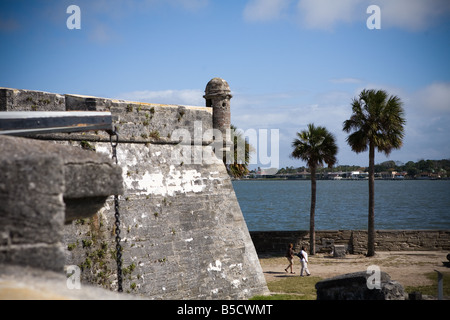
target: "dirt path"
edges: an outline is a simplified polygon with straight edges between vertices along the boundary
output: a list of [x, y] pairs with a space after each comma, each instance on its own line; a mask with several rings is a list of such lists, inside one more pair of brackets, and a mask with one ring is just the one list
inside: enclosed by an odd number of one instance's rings
[[[413, 252], [403, 251], [401, 252], [377, 252], [374, 257], [368, 258], [362, 255], [348, 255], [344, 258], [338, 259], [326, 254], [318, 254], [310, 257], [308, 267], [312, 275], [324, 278], [328, 278], [347, 273], [359, 271], [366, 271], [368, 266], [375, 265], [379, 267], [381, 271], [388, 273], [392, 279], [401, 283], [403, 287], [425, 285], [429, 285], [433, 283], [424, 274], [437, 270], [441, 272], [450, 272], [450, 268], [444, 266], [443, 262], [448, 262], [446, 257], [449, 252], [443, 251], [421, 251]], [[284, 271], [288, 264], [287, 259], [283, 257], [278, 258], [261, 258], [260, 262], [267, 282], [278, 280], [284, 277], [299, 276], [301, 265], [298, 258], [294, 258], [294, 270], [295, 274], [291, 275]]]

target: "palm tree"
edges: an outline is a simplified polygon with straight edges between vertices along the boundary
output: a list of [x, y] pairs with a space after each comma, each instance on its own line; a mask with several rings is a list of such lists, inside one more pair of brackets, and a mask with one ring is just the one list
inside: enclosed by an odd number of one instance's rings
[[315, 222], [316, 186], [316, 168], [319, 166], [323, 166], [324, 162], [331, 168], [336, 162], [336, 156], [338, 148], [335, 141], [335, 137], [324, 127], [319, 126], [317, 127], [312, 124], [308, 124], [308, 129], [297, 133], [297, 138], [292, 142], [292, 146], [294, 149], [292, 152], [291, 157], [306, 161], [311, 173], [311, 196], [310, 219], [310, 254], [315, 255]]
[[402, 146], [402, 142], [404, 135], [404, 123], [405, 125], [404, 112], [401, 100], [396, 96], [388, 96], [387, 92], [380, 90], [364, 90], [360, 93], [359, 98], [352, 99], [352, 113], [351, 118], [343, 122], [343, 130], [348, 133], [352, 132], [347, 138], [347, 142], [355, 153], [360, 153], [369, 150], [369, 198], [368, 221], [368, 247], [367, 256], [373, 256], [375, 252], [374, 200], [374, 167], [375, 149], [388, 155], [394, 149], [398, 149]]
[[[230, 126], [233, 142], [232, 146], [232, 150], [230, 150], [230, 154], [224, 153], [223, 158], [228, 174], [232, 177], [237, 178], [241, 178], [249, 173], [248, 167], [250, 160], [250, 153], [254, 152], [254, 148], [244, 137], [240, 131], [233, 125]], [[230, 157], [232, 161], [227, 161]]]

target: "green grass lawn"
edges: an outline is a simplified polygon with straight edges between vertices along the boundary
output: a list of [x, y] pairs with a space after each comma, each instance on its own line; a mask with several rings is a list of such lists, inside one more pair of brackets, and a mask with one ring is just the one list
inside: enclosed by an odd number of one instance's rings
[[267, 285], [271, 293], [271, 296], [256, 296], [251, 299], [255, 300], [316, 300], [316, 293], [315, 284], [323, 278], [313, 276], [305, 277], [296, 276], [294, 277], [287, 277], [280, 280], [274, 281], [269, 282]]
[[[271, 293], [269, 296], [255, 296], [250, 300], [316, 300], [316, 293], [315, 284], [323, 278], [313, 276], [307, 277], [302, 277], [296, 276], [294, 277], [287, 277], [280, 280], [268, 282], [267, 286]], [[420, 292], [424, 295], [428, 295], [437, 297], [437, 272], [427, 273], [426, 276], [433, 281], [433, 285], [413, 287], [406, 287], [405, 292], [409, 293], [416, 292]], [[443, 295], [450, 298], [450, 273], [443, 273]]]
[[[425, 273], [426, 277], [433, 281], [433, 284], [428, 286], [407, 287], [406, 286], [405, 291], [409, 293], [416, 292], [420, 292], [424, 295], [438, 296], [437, 274], [436, 272], [432, 272], [430, 273]], [[444, 272], [443, 275], [443, 295], [449, 297], [450, 295], [450, 272]]]

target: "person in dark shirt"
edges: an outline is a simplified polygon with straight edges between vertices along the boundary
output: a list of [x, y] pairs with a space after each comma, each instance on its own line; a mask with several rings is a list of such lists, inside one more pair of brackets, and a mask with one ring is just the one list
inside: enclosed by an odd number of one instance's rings
[[288, 259], [289, 263], [289, 264], [286, 269], [285, 267], [285, 272], [288, 272], [288, 269], [290, 269], [290, 273], [292, 274], [296, 272], [293, 272], [293, 262], [294, 254], [295, 254], [293, 249], [293, 245], [294, 244], [290, 243], [286, 253], [286, 258]]

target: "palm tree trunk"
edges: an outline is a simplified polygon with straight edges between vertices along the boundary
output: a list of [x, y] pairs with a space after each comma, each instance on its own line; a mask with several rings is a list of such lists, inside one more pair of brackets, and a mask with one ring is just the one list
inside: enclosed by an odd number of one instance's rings
[[315, 166], [310, 168], [311, 172], [311, 197], [310, 218], [310, 255], [314, 255], [315, 253], [315, 215], [316, 193], [316, 170]]
[[369, 257], [375, 255], [375, 238], [374, 207], [374, 168], [375, 148], [373, 142], [370, 142], [369, 147], [369, 199], [368, 222], [368, 247], [367, 256]]

